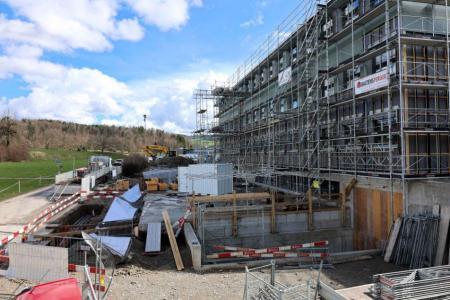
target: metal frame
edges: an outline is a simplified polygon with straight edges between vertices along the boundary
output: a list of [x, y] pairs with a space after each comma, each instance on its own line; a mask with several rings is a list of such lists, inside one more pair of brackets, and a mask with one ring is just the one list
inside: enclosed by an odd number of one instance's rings
[[[353, 1], [341, 0], [322, 1], [316, 0], [303, 0], [275, 30], [249, 60], [239, 68], [223, 88], [224, 93], [215, 93], [218, 87], [213, 87], [210, 99], [218, 109], [216, 130], [207, 131], [216, 138], [216, 148], [222, 161], [234, 162], [238, 177], [297, 196], [297, 201], [306, 201], [306, 194], [316, 181], [320, 183], [318, 188], [313, 189], [313, 197], [317, 206], [332, 194], [331, 182], [325, 179], [333, 173], [384, 177], [389, 179], [392, 199], [395, 179], [400, 181], [405, 203], [405, 214], [408, 208], [407, 182], [408, 178], [449, 177], [450, 152], [440, 153], [440, 140], [436, 142], [437, 152], [415, 153], [408, 151], [411, 135], [431, 134], [440, 139], [439, 134], [450, 134], [450, 83], [448, 79], [450, 72], [450, 43], [448, 22], [444, 25], [441, 17], [411, 16], [404, 13], [403, 4], [411, 1], [396, 0], [376, 1], [362, 0], [365, 9], [364, 14], [354, 15], [361, 7], [353, 8]], [[353, 85], [373, 58], [380, 56], [380, 68], [383, 68], [383, 54], [390, 81], [386, 87], [357, 96]], [[405, 49], [414, 45], [446, 47], [447, 52], [445, 73], [436, 67], [438, 62], [411, 62], [404, 54]], [[408, 90], [421, 89], [447, 91], [446, 108], [408, 108]], [[322, 29], [328, 25], [334, 11], [346, 5], [351, 5], [346, 24], [333, 34], [324, 33]], [[278, 75], [290, 65], [293, 79], [285, 85], [278, 85]], [[371, 110], [367, 102], [374, 97], [384, 98], [388, 104]], [[448, 0], [432, 2], [424, 0], [413, 2], [429, 5], [445, 5], [445, 13], [448, 20]], [[433, 73], [421, 80], [410, 75], [422, 69]], [[422, 164], [428, 164], [428, 171], [419, 170]], [[381, 27], [379, 36], [374, 35], [373, 30]], [[368, 35], [377, 37], [365, 44]], [[424, 113], [431, 121], [422, 121]], [[415, 127], [411, 127], [412, 120], [417, 120]], [[363, 102], [363, 113], [358, 109]], [[291, 108], [286, 108], [290, 98]]]

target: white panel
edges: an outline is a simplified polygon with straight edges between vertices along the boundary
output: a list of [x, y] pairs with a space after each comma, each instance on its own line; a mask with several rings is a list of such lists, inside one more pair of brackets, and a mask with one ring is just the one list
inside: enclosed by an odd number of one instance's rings
[[145, 252], [160, 252], [161, 250], [161, 223], [148, 223], [147, 232], [147, 236], [145, 248]]
[[[198, 164], [196, 165], [190, 165], [184, 174], [185, 170], [179, 170], [179, 185], [186, 185], [186, 192], [192, 193], [193, 192], [204, 195], [218, 195], [230, 193], [232, 192], [232, 180], [233, 168], [232, 164]], [[184, 190], [184, 186], [180, 188]]]
[[96, 178], [99, 178], [95, 176], [90, 176], [91, 185], [91, 189], [93, 189], [95, 187], [96, 183]]
[[90, 185], [90, 178], [91, 177], [87, 176], [83, 178], [82, 177], [81, 184], [81, 190], [87, 192], [91, 190]]
[[35, 245], [20, 243], [12, 243], [8, 245], [9, 257], [9, 267], [6, 273], [7, 278], [16, 278], [40, 282], [45, 282], [68, 278], [68, 249], [66, 248]]
[[178, 186], [179, 192], [189, 192], [187, 184], [187, 173], [189, 168], [187, 167], [178, 167]]
[[278, 78], [278, 85], [281, 86], [282, 86], [290, 82], [292, 78], [292, 70], [291, 66], [287, 68], [279, 73]]

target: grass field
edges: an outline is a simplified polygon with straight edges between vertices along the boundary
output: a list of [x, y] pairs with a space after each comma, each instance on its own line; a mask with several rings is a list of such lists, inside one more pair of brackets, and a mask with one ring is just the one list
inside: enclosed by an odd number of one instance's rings
[[[87, 166], [88, 158], [93, 155], [101, 155], [96, 152], [82, 152], [59, 149], [33, 149], [30, 153], [30, 160], [22, 162], [0, 162], [0, 199], [1, 200], [15, 196], [19, 194], [18, 178], [29, 178], [52, 177], [51, 180], [28, 179], [20, 180], [20, 194], [28, 192], [51, 184], [55, 181], [53, 177], [58, 173], [58, 168], [56, 160], [61, 163], [61, 168], [63, 172], [72, 170], [73, 165], [77, 168]], [[103, 155], [111, 156], [114, 159], [123, 157], [118, 153], [104, 153]], [[7, 191], [1, 191], [11, 186]], [[13, 178], [11, 179], [1, 179], [3, 178]]]

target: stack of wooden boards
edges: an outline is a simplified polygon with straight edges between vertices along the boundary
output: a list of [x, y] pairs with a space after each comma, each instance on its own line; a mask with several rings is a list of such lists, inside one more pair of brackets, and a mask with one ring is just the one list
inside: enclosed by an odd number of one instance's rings
[[125, 180], [121, 179], [123, 180], [117, 180], [115, 185], [115, 189], [121, 191], [125, 191], [129, 190], [130, 186], [130, 184], [129, 180]]
[[171, 190], [178, 191], [178, 184], [174, 183], [166, 183], [162, 182], [159, 178], [150, 178], [152, 179], [146, 181], [146, 185], [147, 189], [148, 192], [157, 191], [166, 191], [170, 189]]

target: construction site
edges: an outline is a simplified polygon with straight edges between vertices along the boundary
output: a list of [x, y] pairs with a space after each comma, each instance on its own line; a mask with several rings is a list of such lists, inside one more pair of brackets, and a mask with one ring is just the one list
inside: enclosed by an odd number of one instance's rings
[[128, 160], [93, 155], [84, 167], [57, 174], [51, 187], [0, 202], [0, 299], [63, 299], [55, 296], [64, 293], [74, 299], [306, 299], [448, 299], [450, 295], [450, 107], [450, 39], [449, 4], [447, 0], [404, 1], [400, 0], [303, 0], [226, 82], [217, 82], [209, 88], [194, 91], [196, 127], [193, 137], [195, 149], [188, 151], [157, 145], [146, 146], [142, 152], [146, 168], [129, 176], [122, 173]]

